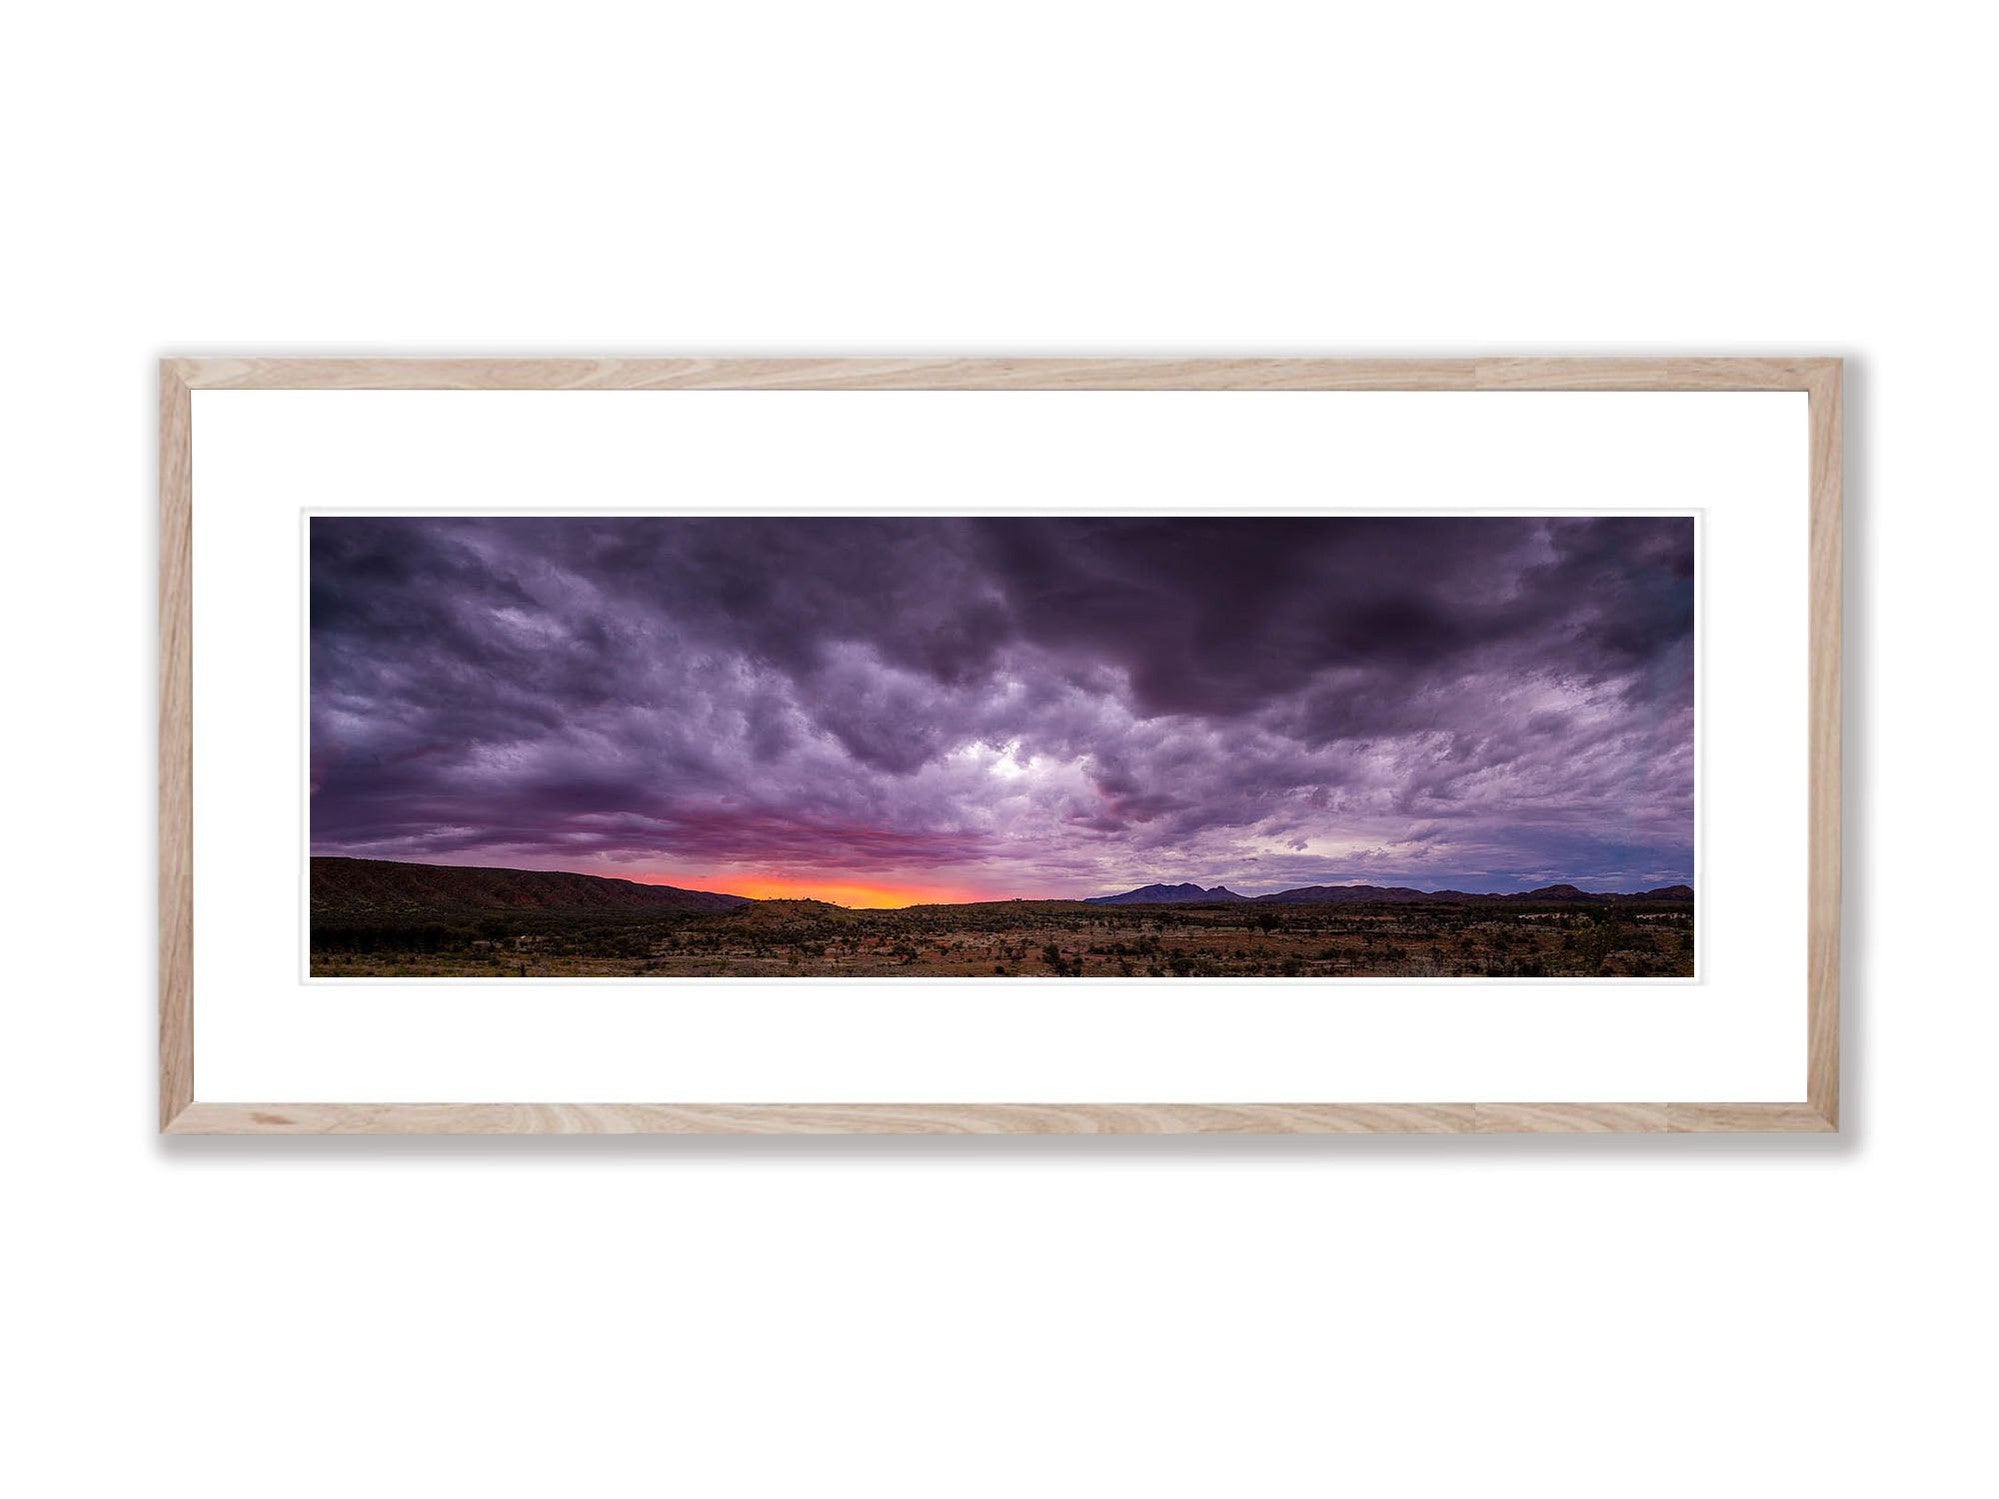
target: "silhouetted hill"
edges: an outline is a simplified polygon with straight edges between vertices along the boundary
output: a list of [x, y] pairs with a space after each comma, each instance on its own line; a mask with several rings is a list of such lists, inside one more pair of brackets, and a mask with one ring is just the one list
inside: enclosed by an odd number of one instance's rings
[[367, 921], [536, 911], [550, 913], [682, 911], [721, 911], [751, 904], [745, 897], [563, 872], [447, 866], [317, 855], [311, 859], [311, 911], [315, 920]]
[[1429, 892], [1407, 887], [1345, 886], [1310, 886], [1254, 897], [1258, 902], [1292, 904], [1347, 903], [1398, 904], [1431, 903], [1462, 904], [1506, 902], [1614, 904], [1621, 902], [1692, 902], [1693, 892], [1690, 886], [1674, 885], [1637, 893], [1587, 892], [1571, 884], [1556, 884], [1527, 891], [1474, 893], [1449, 889]]
[[1135, 904], [1159, 905], [1176, 904], [1210, 904], [1242, 901], [1248, 899], [1221, 886], [1204, 889], [1194, 882], [1172, 885], [1154, 884], [1118, 894], [1085, 899], [1087, 904], [1112, 905]]
[[1469, 904], [1504, 902], [1615, 904], [1621, 902], [1692, 902], [1693, 890], [1687, 885], [1674, 885], [1637, 893], [1587, 892], [1571, 884], [1555, 884], [1528, 891], [1476, 893], [1454, 890], [1425, 891], [1409, 887], [1382, 887], [1370, 885], [1323, 885], [1300, 887], [1253, 897], [1240, 896], [1219, 886], [1206, 890], [1194, 883], [1174, 885], [1150, 885], [1121, 894], [1091, 898], [1087, 904], [1138, 905], [1207, 904], [1242, 900], [1276, 904]]

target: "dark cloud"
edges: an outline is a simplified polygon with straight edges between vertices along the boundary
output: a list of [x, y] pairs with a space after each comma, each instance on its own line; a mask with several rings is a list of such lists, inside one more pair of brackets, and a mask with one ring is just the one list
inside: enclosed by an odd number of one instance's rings
[[704, 879], [720, 888], [753, 875], [1069, 894], [1170, 877], [1266, 888], [1351, 878], [1489, 887], [1545, 876], [1617, 887], [1689, 878], [1692, 858], [1693, 523], [1684, 519], [1452, 518], [1228, 519], [320, 519], [311, 530], [313, 838], [317, 851], [542, 865]]

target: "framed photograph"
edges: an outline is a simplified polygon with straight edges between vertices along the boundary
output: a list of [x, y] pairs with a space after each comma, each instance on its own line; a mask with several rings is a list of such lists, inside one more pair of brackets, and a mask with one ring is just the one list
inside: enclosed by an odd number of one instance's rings
[[1084, 360], [197, 359], [161, 365], [160, 1127], [178, 1133], [1836, 1131], [1838, 1120], [1841, 365], [1829, 358]]

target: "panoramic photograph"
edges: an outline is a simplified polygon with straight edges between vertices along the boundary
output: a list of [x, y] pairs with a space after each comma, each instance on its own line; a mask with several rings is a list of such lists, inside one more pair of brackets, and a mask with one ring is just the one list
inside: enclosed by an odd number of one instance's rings
[[1507, 979], [1694, 977], [1695, 534], [1690, 516], [1422, 516], [1289, 518], [315, 517], [310, 523], [309, 974], [329, 978], [1189, 977]]

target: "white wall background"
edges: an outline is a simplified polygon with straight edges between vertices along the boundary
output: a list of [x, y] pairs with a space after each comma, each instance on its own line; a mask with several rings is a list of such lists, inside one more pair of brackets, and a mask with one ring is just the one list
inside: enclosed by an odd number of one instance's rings
[[[204, 5], [29, 8], [7, 27], [2, 494], [7, 504], [6, 1044], [5, 1438], [0, 1475], [24, 1495], [679, 1494], [732, 1495], [1965, 1493], [1990, 1480], [1991, 1194], [1990, 764], [1985, 750], [1992, 558], [1991, 38], [1973, 9], [1942, 5], [1422, 6], [422, 6]], [[161, 1142], [152, 1135], [153, 359], [162, 352], [1002, 353], [1840, 352], [1850, 356], [1849, 1131], [1840, 1140]]]

